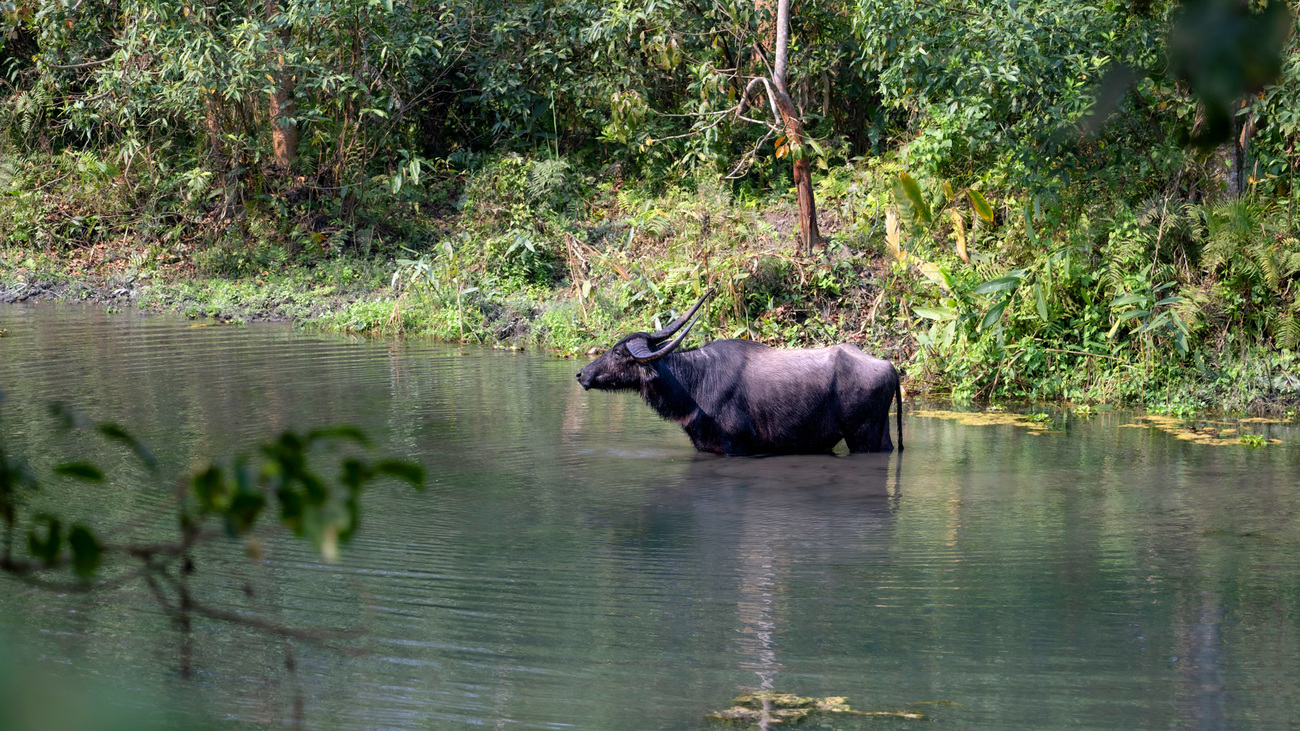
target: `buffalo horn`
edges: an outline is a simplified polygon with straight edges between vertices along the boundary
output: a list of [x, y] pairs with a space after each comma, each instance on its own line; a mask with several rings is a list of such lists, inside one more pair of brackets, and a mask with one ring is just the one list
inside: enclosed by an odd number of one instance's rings
[[[637, 338], [630, 340], [627, 344], [628, 349], [633, 358], [639, 362], [646, 363], [654, 361], [667, 355], [677, 348], [689, 333], [699, 318], [697, 317], [688, 323], [679, 331], [675, 338], [652, 352], [648, 346], [649, 335], [647, 338]], [[692, 312], [699, 307], [698, 303]]]
[[671, 336], [689, 320], [691, 319], [700, 308], [715, 292], [715, 288], [710, 288], [691, 309], [664, 328], [650, 335], [648, 339], [651, 341], [657, 341], [665, 339]]

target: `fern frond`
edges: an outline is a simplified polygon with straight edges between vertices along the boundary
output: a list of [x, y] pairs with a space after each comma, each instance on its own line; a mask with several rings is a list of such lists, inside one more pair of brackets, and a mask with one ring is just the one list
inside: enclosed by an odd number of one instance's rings
[[1173, 306], [1179, 317], [1190, 331], [1195, 331], [1201, 327], [1205, 318], [1205, 310], [1209, 297], [1203, 289], [1187, 287], [1180, 290], [1179, 295], [1183, 298]]
[[1272, 327], [1275, 343], [1280, 349], [1293, 350], [1300, 346], [1300, 318], [1292, 312], [1286, 312], [1272, 319]]
[[569, 162], [559, 159], [537, 161], [531, 166], [527, 178], [527, 189], [529, 197], [536, 202], [549, 202], [557, 192], [562, 192], [567, 182], [566, 174], [570, 167]]
[[1296, 239], [1289, 239], [1284, 245], [1289, 251], [1286, 255], [1286, 262], [1284, 267], [1285, 275], [1288, 278], [1300, 272], [1300, 250], [1296, 250], [1297, 244]]

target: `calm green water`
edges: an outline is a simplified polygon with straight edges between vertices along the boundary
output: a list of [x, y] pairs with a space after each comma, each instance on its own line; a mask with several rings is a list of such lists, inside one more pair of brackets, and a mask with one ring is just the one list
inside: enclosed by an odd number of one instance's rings
[[[96, 456], [116, 477], [103, 487], [50, 486], [41, 498], [101, 527], [123, 526], [166, 496], [177, 475], [208, 456], [248, 449], [278, 430], [345, 422], [365, 427], [393, 454], [423, 462], [433, 483], [425, 494], [385, 486], [369, 494], [362, 533], [332, 566], [290, 540], [272, 540], [260, 565], [223, 543], [199, 561], [205, 599], [304, 626], [369, 627], [366, 641], [341, 643], [356, 653], [296, 644], [298, 673], [285, 674], [283, 642], [206, 620], [197, 626], [195, 681], [179, 680], [176, 634], [142, 586], [95, 598], [59, 598], [0, 578], [0, 632], [18, 647], [24, 669], [63, 665], [131, 711], [172, 724], [283, 724], [300, 692], [308, 728], [708, 729], [704, 716], [743, 690], [767, 688], [815, 696], [844, 695], [857, 709], [924, 709], [928, 722], [834, 717], [809, 721], [811, 728], [1095, 728], [1262, 729], [1300, 726], [1300, 450], [1293, 427], [1267, 427], [1284, 444], [1257, 451], [1190, 444], [1147, 428], [1118, 428], [1133, 416], [1113, 411], [1086, 421], [1060, 416], [1061, 433], [1034, 436], [1012, 427], [966, 427], [937, 419], [909, 418], [905, 454], [829, 458], [728, 459], [696, 456], [677, 427], [662, 422], [632, 396], [582, 392], [573, 379], [578, 364], [536, 354], [310, 336], [277, 326], [194, 329], [186, 321], [54, 306], [0, 307], [1, 425], [7, 445], [42, 467], [71, 454]], [[150, 443], [173, 472], [150, 483], [130, 461], [54, 428], [44, 404], [57, 398], [93, 417], [121, 421]]]

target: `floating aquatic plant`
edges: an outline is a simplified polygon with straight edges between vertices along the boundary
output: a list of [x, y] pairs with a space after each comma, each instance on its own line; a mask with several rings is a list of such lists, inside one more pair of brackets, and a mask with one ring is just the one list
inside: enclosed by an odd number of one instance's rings
[[1263, 436], [1252, 434], [1247, 434], [1239, 436], [1238, 442], [1242, 445], [1252, 449], [1264, 448], [1269, 443]]
[[[1177, 439], [1205, 445], [1222, 446], [1246, 446], [1250, 448], [1258, 448], [1271, 444], [1280, 444], [1280, 440], [1267, 438], [1254, 434], [1241, 434], [1239, 428], [1231, 428], [1231, 424], [1227, 422], [1204, 421], [1199, 424], [1170, 416], [1147, 414], [1136, 418], [1135, 423], [1121, 425], [1121, 428], [1154, 428], [1172, 435]], [[1238, 420], [1238, 425], [1257, 423], [1274, 423], [1267, 419], [1251, 418]]]
[[980, 412], [961, 412], [929, 409], [911, 412], [911, 417], [947, 419], [968, 426], [1014, 426], [1027, 429], [1031, 434], [1048, 433], [1051, 417], [1046, 414], [1027, 415], [991, 410]]
[[860, 716], [888, 717], [912, 720], [923, 720], [927, 716], [915, 711], [861, 711], [850, 708], [847, 697], [806, 697], [771, 691], [759, 691], [740, 695], [732, 700], [730, 708], [707, 714], [706, 718], [713, 721], [747, 723], [763, 725], [800, 722], [812, 714], [827, 713], [849, 714]]

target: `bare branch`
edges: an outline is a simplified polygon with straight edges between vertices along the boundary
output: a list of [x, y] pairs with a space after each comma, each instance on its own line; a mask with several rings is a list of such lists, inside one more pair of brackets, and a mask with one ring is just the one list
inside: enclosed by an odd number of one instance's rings
[[775, 132], [781, 131], [781, 127], [775, 124], [743, 116], [738, 114], [737, 119], [739, 120], [766, 127]]
[[103, 59], [76, 64], [64, 65], [44, 64], [45, 68], [59, 70], [67, 70], [91, 67], [105, 64], [110, 62], [114, 59], [112, 57]]
[[364, 636], [368, 630], [364, 627], [342, 628], [314, 628], [308, 629], [285, 626], [257, 616], [213, 607], [196, 601], [191, 598], [188, 609], [201, 616], [253, 628], [271, 634], [311, 642], [323, 642], [331, 640], [350, 639]]
[[[707, 131], [717, 126], [728, 117], [719, 115], [711, 124], [697, 129], [693, 129], [687, 132], [682, 134], [653, 139], [653, 142], [657, 142], [688, 137], [696, 135]], [[738, 107], [726, 109], [728, 114], [738, 109]]]
[[942, 6], [935, 3], [924, 0], [916, 0], [918, 4], [941, 10], [961, 13], [973, 17], [982, 18], [987, 17], [979, 13], [963, 8], [952, 6]]
[[783, 118], [778, 109], [777, 97], [773, 88], [773, 83], [766, 79], [762, 79], [765, 87], [770, 105], [771, 111], [775, 119], [782, 120]]
[[94, 96], [88, 97], [71, 98], [67, 101], [76, 102], [78, 101], [86, 103], [97, 101], [113, 94], [114, 90], [110, 90]]
[[729, 114], [736, 111], [736, 107], [731, 107], [724, 110], [711, 112], [687, 113], [666, 113], [651, 109], [649, 110], [657, 116], [668, 117], [683, 117], [698, 118]]
[[759, 150], [779, 129], [769, 124], [769, 132], [756, 142], [750, 151], [746, 153], [732, 170], [722, 178], [727, 180], [736, 179], [742, 174], [742, 170], [746, 170], [753, 162], [756, 158]]

